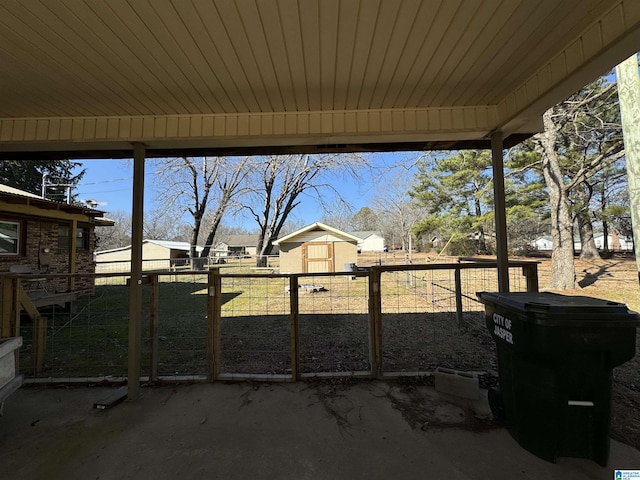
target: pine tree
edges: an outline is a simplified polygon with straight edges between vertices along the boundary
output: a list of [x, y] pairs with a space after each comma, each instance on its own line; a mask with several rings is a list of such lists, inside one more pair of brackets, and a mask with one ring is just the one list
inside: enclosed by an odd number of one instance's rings
[[42, 194], [44, 184], [45, 198], [57, 201], [67, 201], [67, 192], [71, 192], [69, 196], [74, 201], [73, 188], [77, 185], [84, 175], [85, 171], [83, 168], [79, 173], [73, 173], [76, 168], [81, 167], [81, 163], [68, 160], [20, 161], [16, 160], [0, 160], [0, 183], [9, 186], [38, 195]]
[[486, 253], [488, 249], [485, 232], [486, 225], [492, 216], [492, 190], [491, 153], [487, 151], [468, 150], [441, 157], [425, 157], [418, 165], [417, 182], [410, 194], [427, 209], [428, 217], [417, 224], [414, 231], [419, 236], [430, 235], [438, 233], [444, 236], [458, 235], [462, 237], [473, 236], [476, 240], [476, 253]]

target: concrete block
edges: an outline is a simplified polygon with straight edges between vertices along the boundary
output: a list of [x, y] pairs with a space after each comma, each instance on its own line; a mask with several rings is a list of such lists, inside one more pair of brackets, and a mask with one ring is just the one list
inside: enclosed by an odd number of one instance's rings
[[476, 373], [464, 372], [440, 367], [434, 372], [435, 382], [435, 388], [438, 392], [456, 396], [472, 400], [476, 400], [480, 398], [480, 391], [479, 378]]
[[16, 376], [15, 365], [15, 350], [19, 349], [22, 344], [22, 337], [10, 337], [12, 338], [0, 339], [0, 387], [2, 387], [10, 382]]

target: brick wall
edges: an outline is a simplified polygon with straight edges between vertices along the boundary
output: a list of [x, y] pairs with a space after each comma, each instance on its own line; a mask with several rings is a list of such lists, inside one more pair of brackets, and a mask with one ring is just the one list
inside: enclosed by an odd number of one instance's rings
[[[40, 220], [29, 220], [20, 224], [27, 227], [22, 233], [25, 237], [23, 255], [14, 256], [10, 255], [0, 257], [0, 273], [9, 271], [11, 265], [25, 265], [46, 274], [64, 274], [69, 273], [69, 252], [67, 248], [59, 245], [58, 232], [59, 222]], [[93, 256], [96, 238], [94, 228], [90, 228], [89, 243], [89, 250], [76, 250], [76, 272], [82, 274], [95, 273], [95, 267]], [[46, 289], [52, 292], [67, 290], [67, 280], [63, 279], [47, 280]], [[91, 277], [81, 277], [75, 281], [74, 289], [92, 289], [94, 283]], [[45, 248], [49, 249], [48, 253], [43, 252]]]

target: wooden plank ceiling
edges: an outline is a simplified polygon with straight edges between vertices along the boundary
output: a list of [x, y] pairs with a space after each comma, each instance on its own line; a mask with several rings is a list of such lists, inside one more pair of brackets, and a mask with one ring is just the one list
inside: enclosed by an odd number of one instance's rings
[[230, 153], [450, 148], [485, 145], [488, 133], [501, 130], [508, 144], [539, 130], [541, 112], [640, 49], [640, 2], [636, 0], [84, 0], [0, 0], [0, 157], [5, 158], [131, 156], [131, 142], [144, 142], [151, 156], [184, 153]]

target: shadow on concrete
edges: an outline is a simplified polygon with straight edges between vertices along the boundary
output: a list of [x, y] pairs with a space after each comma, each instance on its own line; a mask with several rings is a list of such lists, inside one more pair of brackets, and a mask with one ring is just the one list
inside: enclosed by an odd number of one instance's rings
[[3, 478], [27, 480], [34, 479], [207, 479], [397, 479], [551, 479], [566, 480], [611, 478], [613, 469], [635, 469], [640, 465], [640, 451], [612, 440], [609, 467], [604, 469], [588, 459], [560, 458], [556, 464], [541, 460], [520, 447], [506, 431], [481, 412], [441, 397], [432, 387], [404, 382], [336, 380], [292, 383], [210, 383], [143, 388], [139, 400], [124, 402], [108, 410], [93, 409], [94, 402], [109, 393], [110, 388], [22, 388], [7, 400], [0, 422], [0, 457]]

